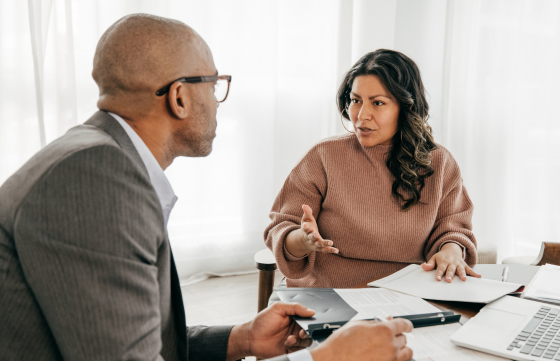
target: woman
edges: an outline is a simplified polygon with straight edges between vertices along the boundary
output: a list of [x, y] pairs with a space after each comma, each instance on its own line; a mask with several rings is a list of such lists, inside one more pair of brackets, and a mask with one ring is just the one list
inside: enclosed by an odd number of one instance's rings
[[272, 222], [265, 232], [265, 242], [275, 255], [280, 271], [286, 276], [288, 287], [348, 287], [391, 274], [411, 264], [422, 264], [425, 270], [437, 269], [435, 276], [439, 282], [443, 276], [450, 283], [456, 273], [464, 282], [467, 275], [480, 277], [468, 266], [476, 263], [476, 244], [471, 222], [473, 206], [463, 185], [458, 165], [448, 150], [435, 143], [428, 123], [428, 106], [419, 70], [413, 61], [399, 52], [381, 49], [364, 55], [347, 73], [338, 91], [338, 107], [342, 116], [351, 121], [354, 132], [325, 139], [314, 146], [293, 169], [276, 199], [270, 214]]

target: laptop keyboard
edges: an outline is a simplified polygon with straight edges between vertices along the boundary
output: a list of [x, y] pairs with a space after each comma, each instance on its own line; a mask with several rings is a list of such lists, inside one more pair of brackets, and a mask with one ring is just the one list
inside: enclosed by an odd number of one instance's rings
[[558, 332], [560, 328], [560, 309], [545, 307], [541, 307], [540, 309], [516, 338], [512, 342], [507, 349], [512, 350], [518, 348], [520, 353], [552, 360], [560, 361], [560, 333]]

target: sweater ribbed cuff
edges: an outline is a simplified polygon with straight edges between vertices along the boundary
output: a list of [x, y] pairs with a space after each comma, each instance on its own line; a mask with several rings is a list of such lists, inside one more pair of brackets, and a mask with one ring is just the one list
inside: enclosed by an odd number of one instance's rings
[[304, 256], [298, 257], [295, 256], [290, 253], [286, 246], [285, 240], [284, 242], [284, 257], [289, 261], [298, 261], [308, 257], [309, 253], [305, 254]]
[[463, 260], [466, 260], [466, 247], [460, 243], [455, 241], [448, 241], [441, 244], [438, 250], [438, 252], [442, 250], [441, 249], [445, 244], [452, 243], [457, 244], [462, 250], [462, 256]]

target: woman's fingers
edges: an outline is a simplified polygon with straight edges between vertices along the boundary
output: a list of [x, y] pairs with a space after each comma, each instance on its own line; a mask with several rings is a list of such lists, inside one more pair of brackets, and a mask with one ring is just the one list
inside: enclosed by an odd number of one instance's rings
[[327, 240], [322, 239], [322, 238], [317, 232], [313, 232], [308, 234], [307, 235], [308, 244], [309, 242], [312, 246], [320, 248], [325, 247], [330, 247], [332, 244], [332, 242]]
[[430, 271], [434, 269], [436, 265], [435, 256], [435, 255], [431, 257], [429, 261], [423, 264], [422, 263], [422, 268], [426, 271]]
[[479, 278], [481, 278], [481, 275], [478, 274], [474, 271], [473, 271], [471, 267], [467, 266], [464, 268], [466, 269], [466, 273], [471, 276]]
[[319, 247], [328, 247], [332, 246], [333, 242], [332, 241], [323, 239], [318, 232], [314, 232], [310, 234], [309, 233], [308, 237], [311, 241], [315, 245]]
[[447, 269], [448, 263], [445, 263], [441, 262], [443, 263], [438, 263], [436, 272], [435, 276], [437, 281], [441, 281], [443, 276], [445, 273]]
[[301, 226], [305, 233], [309, 235], [313, 233], [314, 232], [318, 231], [318, 230], [315, 223], [311, 222], [303, 222]]
[[304, 240], [307, 244], [307, 246], [310, 250], [323, 252], [336, 254], [340, 253], [338, 249], [333, 247], [333, 242], [329, 240], [324, 240], [319, 233], [318, 228], [310, 207], [306, 205], [301, 205], [304, 213], [302, 218], [301, 227], [304, 233]]
[[316, 250], [318, 251], [327, 253], [338, 254], [339, 252], [340, 251], [336, 248], [332, 247], [323, 247]]
[[460, 265], [458, 265], [457, 268], [456, 273], [460, 278], [462, 281], [466, 281], [466, 274], [464, 266]]
[[333, 242], [329, 240], [325, 240], [321, 239], [314, 243], [315, 247], [315, 250], [318, 251], [330, 253], [339, 253], [338, 249], [333, 247]]
[[329, 253], [338, 254], [339, 250], [333, 247], [333, 242], [330, 240], [326, 240], [321, 237], [318, 232], [314, 232], [307, 235], [308, 241], [310, 245], [312, 250], [317, 251]]
[[451, 263], [451, 264], [448, 265], [446, 275], [446, 282], [451, 283], [453, 279], [456, 272], [457, 266]]
[[302, 223], [305, 222], [315, 222], [315, 218], [313, 217], [312, 210], [310, 207], [304, 204], [303, 206], [302, 204], [302, 209], [304, 213], [302, 219]]
[[482, 277], [475, 272], [466, 264], [462, 258], [449, 249], [444, 249], [432, 256], [428, 262], [422, 264], [422, 268], [426, 271], [430, 271], [437, 267], [435, 277], [438, 282], [445, 276], [446, 282], [450, 283], [453, 281], [455, 274], [463, 281], [467, 281], [467, 275], [479, 278]]

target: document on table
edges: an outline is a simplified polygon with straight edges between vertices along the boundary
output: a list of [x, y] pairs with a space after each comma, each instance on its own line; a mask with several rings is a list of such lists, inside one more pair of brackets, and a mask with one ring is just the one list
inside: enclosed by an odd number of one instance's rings
[[403, 316], [407, 315], [442, 312], [441, 310], [422, 299], [401, 293], [386, 289], [378, 288], [364, 289], [335, 289], [335, 292], [349, 305], [359, 313], [352, 318], [352, 320], [357, 320], [377, 318], [385, 318], [388, 316]]
[[531, 299], [539, 301], [543, 301], [558, 304], [560, 304], [560, 266], [550, 265], [552, 264], [547, 264], [541, 267], [531, 282], [526, 288], [522, 295], [523, 298]]
[[462, 281], [456, 275], [452, 283], [448, 283], [444, 280], [438, 282], [435, 278], [435, 271], [424, 271], [420, 265], [413, 264], [385, 278], [369, 283], [368, 286], [384, 288], [389, 289], [425, 299], [448, 301], [457, 301], [479, 303], [489, 303], [503, 296], [516, 291], [523, 286], [520, 284], [471, 277], [467, 277], [467, 281]]
[[469, 361], [474, 360], [503, 361], [507, 359], [481, 352], [460, 347], [453, 344], [450, 339], [451, 335], [457, 331], [462, 326], [458, 323], [434, 326], [414, 329], [412, 333], [414, 338], [407, 338], [407, 346], [413, 350], [413, 359], [416, 361]]

